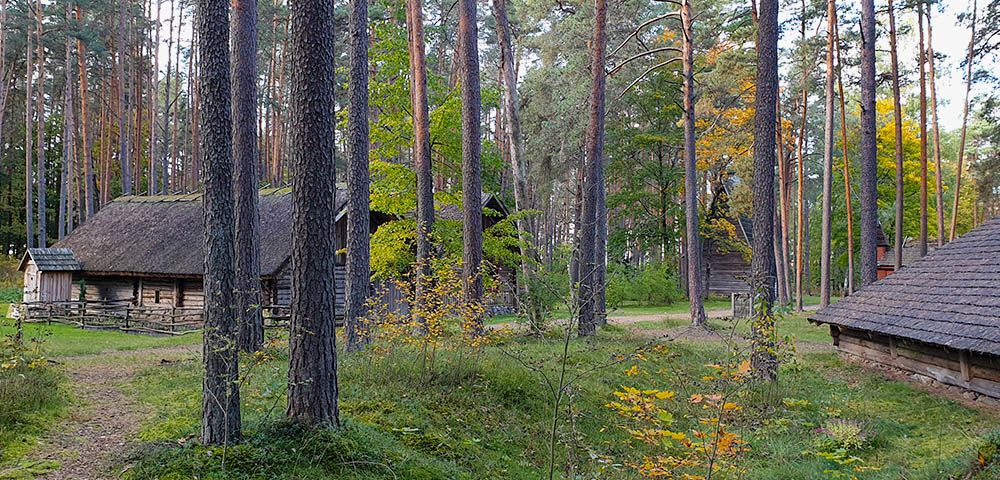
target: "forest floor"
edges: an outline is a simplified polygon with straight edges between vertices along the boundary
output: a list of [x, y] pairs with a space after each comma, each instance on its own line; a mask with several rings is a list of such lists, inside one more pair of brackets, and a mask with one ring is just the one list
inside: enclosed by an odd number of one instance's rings
[[[241, 390], [245, 441], [227, 450], [197, 445], [201, 388], [200, 337], [160, 338], [85, 331], [50, 326], [44, 344], [64, 374], [70, 402], [45, 433], [29, 440], [35, 445], [25, 454], [0, 464], [0, 479], [192, 479], [196, 478], [353, 479], [536, 479], [546, 470], [551, 407], [541, 375], [556, 373], [562, 342], [557, 329], [543, 337], [521, 336], [471, 355], [454, 346], [442, 346], [427, 371], [418, 352], [398, 346], [386, 353], [345, 355], [340, 362], [341, 410], [346, 426], [339, 432], [300, 432], [278, 422], [283, 412], [287, 357], [280, 337], [264, 361], [241, 360], [246, 384]], [[842, 360], [831, 350], [828, 331], [792, 314], [777, 315], [778, 329], [794, 346], [776, 384], [763, 395], [751, 392], [737, 401], [747, 405], [746, 421], [733, 420], [732, 430], [739, 432], [753, 449], [743, 461], [747, 479], [781, 478], [808, 479], [831, 477], [834, 471], [862, 479], [1000, 479], [1000, 467], [975, 468], [977, 451], [1000, 422], [1000, 410], [940, 392], [905, 377], [869, 369]], [[620, 416], [606, 406], [623, 385], [677, 391], [677, 400], [663, 406], [674, 414], [677, 429], [695, 428], [701, 412], [684, 400], [713, 388], [706, 365], [721, 363], [746, 346], [747, 323], [726, 318], [728, 311], [709, 310], [709, 329], [690, 328], [686, 312], [646, 313], [609, 317], [609, 324], [594, 339], [572, 341], [568, 359], [571, 371], [588, 372], [576, 378], [558, 437], [557, 471], [580, 478], [639, 478], [627, 465], [631, 456], [648, 453], [641, 445], [628, 445]], [[870, 470], [858, 472], [816, 454], [820, 428], [834, 418], [859, 422], [875, 440], [851, 454]], [[600, 364], [630, 351], [646, 351], [649, 358], [601, 368]], [[651, 344], [669, 346], [670, 355], [653, 358]], [[641, 374], [628, 373], [634, 362]]]

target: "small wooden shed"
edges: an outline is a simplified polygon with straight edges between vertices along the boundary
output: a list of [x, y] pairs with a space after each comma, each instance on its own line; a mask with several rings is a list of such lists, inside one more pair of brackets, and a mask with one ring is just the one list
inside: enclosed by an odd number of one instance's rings
[[72, 299], [72, 285], [74, 272], [80, 271], [80, 266], [71, 250], [66, 248], [30, 248], [24, 255], [19, 265], [19, 271], [24, 272], [23, 302], [27, 303], [68, 301]]
[[840, 351], [873, 362], [907, 371], [918, 376], [996, 399], [1000, 398], [1000, 218], [989, 221], [960, 238], [914, 261], [902, 269], [811, 315], [810, 321], [829, 325], [834, 344]]

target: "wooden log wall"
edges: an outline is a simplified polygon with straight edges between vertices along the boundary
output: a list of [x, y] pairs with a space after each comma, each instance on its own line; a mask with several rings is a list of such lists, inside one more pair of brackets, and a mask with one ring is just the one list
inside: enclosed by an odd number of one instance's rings
[[835, 344], [839, 350], [888, 366], [898, 368], [930, 378], [944, 384], [955, 386], [981, 394], [1000, 399], [1000, 357], [950, 349], [934, 345], [847, 328], [834, 328]]

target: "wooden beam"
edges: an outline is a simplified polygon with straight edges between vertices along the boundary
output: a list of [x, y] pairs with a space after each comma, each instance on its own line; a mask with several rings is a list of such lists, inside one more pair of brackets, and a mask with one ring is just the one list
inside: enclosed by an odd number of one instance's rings
[[972, 380], [972, 377], [969, 365], [969, 356], [968, 351], [963, 350], [959, 352], [960, 367], [960, 371], [963, 379], [968, 382]]

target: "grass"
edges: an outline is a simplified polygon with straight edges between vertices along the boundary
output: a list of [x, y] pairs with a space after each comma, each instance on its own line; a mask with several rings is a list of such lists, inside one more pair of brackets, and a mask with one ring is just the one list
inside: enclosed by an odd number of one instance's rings
[[[50, 358], [85, 355], [94, 355], [110, 351], [122, 351], [180, 345], [201, 344], [201, 334], [197, 332], [178, 336], [153, 336], [112, 331], [85, 330], [75, 326], [55, 323], [48, 325], [40, 323], [33, 323], [24, 325], [24, 337], [29, 344], [39, 346], [39, 352]], [[0, 337], [7, 336], [15, 331], [13, 320], [8, 319], [0, 322]]]
[[[550, 336], [513, 338], [503, 350], [493, 345], [474, 357], [456, 350], [439, 352], [434, 374], [424, 374], [416, 354], [401, 350], [381, 355], [369, 353], [344, 356], [340, 364], [341, 410], [347, 426], [340, 431], [301, 432], [277, 421], [283, 413], [287, 358], [280, 348], [270, 352], [275, 358], [244, 371], [250, 379], [242, 394], [246, 442], [227, 451], [227, 467], [223, 474], [219, 449], [197, 446], [190, 439], [198, 433], [202, 369], [197, 358], [149, 368], [126, 387], [153, 412], [143, 423], [141, 438], [158, 446], [135, 458], [128, 479], [372, 478], [536, 479], [545, 476], [551, 400], [540, 376], [511, 357], [517, 355], [548, 375], [556, 373], [560, 339]], [[972, 409], [841, 362], [834, 353], [808, 349], [783, 366], [777, 383], [741, 392], [737, 401], [746, 407], [741, 417], [732, 421], [729, 430], [742, 435], [752, 449], [740, 462], [747, 479], [831, 479], [835, 471], [865, 479], [964, 479], [997, 423], [997, 412]], [[715, 371], [704, 365], [726, 361], [732, 354], [722, 343], [696, 340], [671, 342], [669, 356], [649, 355], [635, 366], [648, 373], [632, 376], [625, 373], [632, 362], [596, 369], [614, 356], [648, 345], [642, 329], [663, 328], [663, 321], [623, 328], [608, 326], [593, 339], [573, 339], [569, 354], [570, 373], [595, 368], [572, 386], [558, 431], [557, 476], [570, 472], [577, 478], [638, 478], [623, 462], [641, 460], [641, 454], [664, 453], [639, 445], [628, 445], [622, 418], [606, 406], [622, 386], [676, 391], [678, 395], [663, 405], [675, 418], [674, 430], [691, 431], [705, 412], [684, 400], [694, 393], [710, 393], [717, 385], [703, 378]], [[816, 430], [833, 417], [860, 423], [875, 434], [872, 443], [849, 453], [860, 459], [847, 468], [817, 455], [823, 435]], [[802, 317], [786, 316], [778, 320], [779, 333], [805, 341], [828, 342], [826, 329], [808, 324]], [[996, 479], [985, 469], [976, 480]], [[854, 473], [854, 465], [877, 468]], [[715, 320], [718, 328], [734, 326]], [[713, 478], [729, 478], [723, 471]]]

